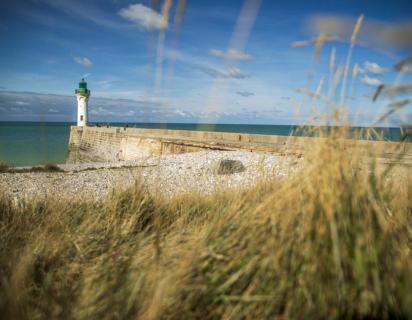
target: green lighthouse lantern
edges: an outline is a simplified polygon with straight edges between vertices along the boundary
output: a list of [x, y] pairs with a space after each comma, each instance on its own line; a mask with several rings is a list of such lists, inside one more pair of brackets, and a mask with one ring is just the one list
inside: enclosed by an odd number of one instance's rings
[[83, 77], [82, 79], [79, 83], [79, 85], [78, 89], [76, 89], [75, 93], [78, 94], [89, 95], [90, 93], [90, 92], [87, 88], [87, 83], [84, 79]]

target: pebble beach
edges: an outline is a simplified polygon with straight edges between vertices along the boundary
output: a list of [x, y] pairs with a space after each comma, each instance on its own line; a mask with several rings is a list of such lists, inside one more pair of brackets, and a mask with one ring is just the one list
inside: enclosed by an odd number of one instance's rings
[[[194, 193], [209, 194], [215, 191], [223, 191], [235, 188], [246, 188], [252, 186], [259, 180], [284, 177], [297, 167], [289, 165], [292, 159], [287, 157], [261, 153], [254, 153], [242, 151], [202, 151], [190, 153], [161, 155], [134, 161], [107, 163], [62, 164], [57, 166], [63, 171], [51, 172], [30, 172], [0, 173], [0, 192], [16, 201], [23, 199], [34, 199], [38, 200], [53, 197], [82, 200], [101, 200], [115, 189], [121, 190], [131, 186], [137, 181], [143, 183], [147, 190], [157, 196], [171, 197], [183, 193]], [[233, 160], [240, 161], [244, 167], [244, 171], [227, 174], [220, 174], [216, 172], [216, 168], [221, 160]]]

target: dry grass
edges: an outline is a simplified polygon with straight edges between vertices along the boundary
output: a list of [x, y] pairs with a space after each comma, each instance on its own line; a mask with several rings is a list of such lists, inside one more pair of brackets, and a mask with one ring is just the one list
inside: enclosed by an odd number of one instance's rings
[[0, 313], [6, 318], [144, 319], [241, 319], [284, 318], [288, 319], [317, 318], [367, 318], [412, 317], [412, 289], [411, 224], [412, 202], [410, 195], [412, 180], [410, 173], [396, 175], [383, 170], [374, 161], [366, 168], [357, 152], [347, 153], [341, 139], [333, 138], [319, 140], [312, 153], [305, 156], [305, 165], [297, 175], [282, 181], [271, 181], [246, 192], [219, 194], [204, 198], [193, 195], [176, 198], [166, 202], [154, 199], [138, 184], [124, 193], [114, 193], [102, 203], [92, 205], [87, 203], [61, 203], [57, 199], [46, 202], [12, 204], [5, 198], [0, 203]]

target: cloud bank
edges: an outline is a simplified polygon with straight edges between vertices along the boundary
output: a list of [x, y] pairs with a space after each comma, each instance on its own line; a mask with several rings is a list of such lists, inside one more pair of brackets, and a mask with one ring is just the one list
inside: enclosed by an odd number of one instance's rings
[[[115, 99], [92, 97], [89, 103], [89, 118], [91, 122], [124, 122], [128, 123], [147, 122], [192, 123], [200, 123], [204, 122], [215, 123], [269, 123], [280, 120], [277, 111], [263, 109], [259, 111], [246, 109], [230, 111], [224, 110], [219, 111], [213, 110], [206, 111], [181, 108], [167, 104], [161, 101], [145, 100], [119, 99]], [[75, 96], [71, 96], [26, 92], [4, 91], [0, 91], [0, 119], [4, 121], [48, 121], [75, 122], [77, 113], [77, 104]]]

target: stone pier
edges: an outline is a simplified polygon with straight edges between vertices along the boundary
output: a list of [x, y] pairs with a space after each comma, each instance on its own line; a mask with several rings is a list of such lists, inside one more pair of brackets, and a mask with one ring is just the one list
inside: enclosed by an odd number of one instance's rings
[[[118, 127], [94, 127], [90, 126], [84, 127], [72, 126], [70, 136], [67, 163], [90, 162], [112, 162], [133, 160], [148, 157], [152, 155], [169, 154], [193, 152], [201, 150], [244, 150], [252, 152], [264, 152], [274, 154], [289, 154], [302, 155], [310, 149], [319, 138], [235, 133], [198, 131], [158, 129], [149, 129]], [[349, 150], [354, 147], [367, 150], [376, 150], [380, 158], [391, 159], [399, 154], [399, 150], [405, 153], [402, 161], [412, 162], [412, 143], [406, 143], [401, 145], [397, 142], [375, 141], [357, 141], [347, 139], [345, 143]]]

